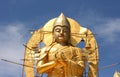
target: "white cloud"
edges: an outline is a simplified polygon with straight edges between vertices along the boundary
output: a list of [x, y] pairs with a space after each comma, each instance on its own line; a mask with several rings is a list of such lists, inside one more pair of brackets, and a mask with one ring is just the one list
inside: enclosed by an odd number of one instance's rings
[[98, 38], [99, 41], [102, 37], [102, 41], [107, 44], [113, 43], [114, 41], [114, 43], [119, 41], [120, 43], [119, 39], [120, 29], [120, 18], [110, 18], [104, 17], [99, 13], [90, 9], [88, 10], [85, 11], [87, 12], [82, 12], [80, 11], [76, 17], [77, 21], [80, 22], [81, 26], [86, 27], [91, 30], [94, 34], [98, 34], [96, 35]]
[[106, 22], [102, 24], [101, 23], [98, 27], [97, 25], [95, 29], [97, 30], [95, 30], [99, 37], [105, 38], [104, 39], [104, 41], [109, 42], [111, 43], [116, 42], [119, 40], [120, 28], [120, 19], [113, 19], [115, 20], [111, 19], [107, 19], [109, 20], [106, 20]]
[[[22, 63], [24, 62], [19, 60], [22, 59], [24, 55], [24, 46], [22, 44], [24, 43], [24, 39], [26, 38], [23, 38], [24, 34], [21, 34], [25, 31], [24, 27], [25, 28], [23, 24], [13, 24], [9, 25], [5, 25], [0, 28], [0, 58], [2, 58], [12, 61], [20, 63]], [[20, 68], [18, 64], [18, 66], [10, 63], [4, 62], [1, 60], [0, 61], [0, 70], [1, 68], [0, 72], [0, 76], [4, 76], [2, 75], [9, 77], [9, 76], [14, 77], [12, 76], [17, 77], [21, 77], [19, 76], [14, 76], [17, 75], [21, 75], [17, 73], [20, 73], [21, 70], [19, 70], [23, 68], [20, 66]]]

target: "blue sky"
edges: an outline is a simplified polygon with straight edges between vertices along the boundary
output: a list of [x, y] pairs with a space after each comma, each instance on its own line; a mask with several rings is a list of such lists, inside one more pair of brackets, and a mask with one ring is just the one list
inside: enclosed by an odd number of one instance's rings
[[[118, 63], [120, 62], [120, 46], [119, 48], [120, 39], [119, 41], [120, 35], [120, 0], [0, 0], [0, 58], [3, 58], [11, 60], [17, 62], [21, 63], [23, 62], [19, 59], [22, 59], [24, 55], [24, 46], [21, 44], [25, 44], [28, 40], [30, 36], [29, 30], [34, 30], [38, 29], [42, 26], [49, 20], [55, 17], [59, 16], [59, 15], [62, 11], [66, 16], [74, 19], [79, 22], [81, 26], [88, 28], [94, 33], [96, 34], [95, 36], [99, 46], [99, 56], [100, 54], [99, 68], [101, 68], [107, 65]], [[21, 77], [22, 69], [22, 67], [20, 66], [0, 61], [0, 77]], [[113, 77], [113, 75], [115, 71], [116, 70], [120, 71], [120, 65], [99, 71], [99, 77]]]

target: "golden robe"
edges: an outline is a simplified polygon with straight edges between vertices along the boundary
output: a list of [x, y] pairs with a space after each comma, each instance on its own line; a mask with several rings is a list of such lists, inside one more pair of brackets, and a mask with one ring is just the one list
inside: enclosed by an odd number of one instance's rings
[[[43, 59], [39, 61], [38, 60], [37, 68], [37, 72], [40, 73], [47, 73], [48, 75], [48, 77], [82, 77], [84, 71], [85, 65], [82, 55], [82, 53], [81, 49], [76, 47], [71, 46], [67, 46], [57, 47], [55, 46], [51, 48], [47, 54], [48, 55], [43, 58], [45, 59]], [[57, 64], [51, 68], [50, 68], [46, 70], [43, 70], [46, 69], [47, 65], [45, 68], [43, 67], [44, 68], [38, 68], [43, 65], [44, 66], [44, 64], [52, 62], [53, 61]], [[41, 51], [42, 55], [41, 53], [42, 56], [46, 51], [45, 50], [47, 49], [42, 49], [45, 51]], [[44, 71], [41, 71], [42, 70]]]

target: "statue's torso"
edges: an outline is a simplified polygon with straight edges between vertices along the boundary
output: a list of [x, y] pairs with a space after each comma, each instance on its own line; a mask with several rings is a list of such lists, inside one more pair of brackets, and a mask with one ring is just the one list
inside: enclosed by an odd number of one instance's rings
[[[74, 75], [72, 71], [74, 71], [75, 72], [73, 68], [75, 67], [71, 67], [68, 65], [70, 65], [69, 63], [66, 67], [61, 64], [58, 63], [58, 65], [50, 70], [48, 73], [48, 77], [82, 77], [82, 72], [84, 71], [81, 71], [81, 73], [77, 73], [75, 74], [74, 72]], [[76, 56], [76, 52], [74, 51], [79, 51], [79, 49], [75, 47], [69, 46], [60, 46], [54, 45], [56, 46], [53, 46], [50, 50], [48, 54], [48, 61], [52, 61], [56, 60], [56, 53], [63, 52], [66, 59], [67, 58], [68, 58], [72, 60], [73, 57]], [[77, 70], [81, 70], [82, 69], [77, 68]], [[77, 72], [79, 71], [75, 71]]]

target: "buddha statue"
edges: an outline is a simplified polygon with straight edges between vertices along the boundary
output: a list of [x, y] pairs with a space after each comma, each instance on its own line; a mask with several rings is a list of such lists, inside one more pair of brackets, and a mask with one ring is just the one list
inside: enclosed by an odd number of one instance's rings
[[[66, 18], [62, 12], [57, 18], [54, 18], [47, 22], [43, 27], [39, 29], [34, 32], [33, 33], [31, 37], [27, 43], [27, 45], [29, 48], [26, 48], [25, 60], [24, 64], [33, 67], [35, 63], [35, 68], [25, 67], [26, 75], [26, 77], [34, 77], [34, 70], [36, 70], [37, 74], [41, 74], [45, 73], [49, 76], [47, 77], [83, 77], [86, 68], [86, 63], [88, 63], [88, 67], [87, 76], [90, 77], [97, 77], [98, 69], [98, 47], [93, 33], [88, 29], [81, 26], [74, 20], [70, 18], [67, 17]], [[85, 42], [85, 46], [84, 48], [80, 48], [76, 45], [83, 41]], [[42, 48], [38, 48], [38, 44], [41, 43], [42, 42], [46, 45]], [[30, 55], [29, 57], [30, 53], [34, 54], [31, 57]], [[29, 47], [30, 48], [32, 49], [30, 51]], [[34, 61], [35, 59], [36, 61], [36, 62]], [[37, 61], [36, 59], [37, 57]], [[31, 60], [28, 60], [29, 59]]]
[[[40, 56], [41, 57], [43, 58], [37, 62], [37, 73], [47, 73], [48, 75], [48, 77], [82, 77], [85, 67], [84, 61], [82, 57], [82, 50], [80, 48], [76, 47], [73, 46], [70, 41], [70, 32], [71, 34], [70, 29], [71, 29], [70, 26], [69, 22], [66, 17], [62, 13], [55, 21], [53, 25], [53, 29], [52, 32], [53, 39], [52, 43], [48, 46], [45, 47], [40, 50], [41, 51]], [[43, 57], [41, 56], [46, 55]]]

